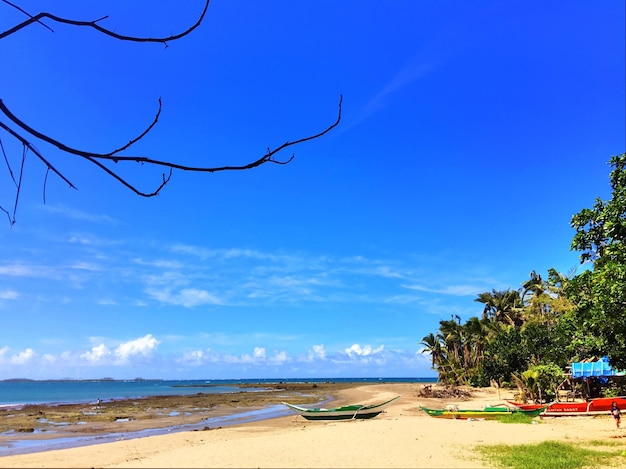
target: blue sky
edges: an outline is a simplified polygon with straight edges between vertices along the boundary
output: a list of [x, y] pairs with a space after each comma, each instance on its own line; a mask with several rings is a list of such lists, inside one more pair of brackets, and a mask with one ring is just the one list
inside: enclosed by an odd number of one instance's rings
[[[251, 171], [211, 174], [177, 173], [157, 198], [140, 198], [93, 166], [33, 139], [36, 148], [79, 189], [75, 191], [50, 174], [44, 188], [45, 168], [31, 153], [27, 156], [15, 225], [0, 227], [0, 378], [122, 378], [434, 377], [428, 356], [421, 353], [420, 340], [454, 314], [465, 320], [483, 311], [475, 296], [491, 289], [519, 288], [532, 269], [545, 276], [551, 266], [566, 274], [578, 266], [578, 253], [570, 252], [571, 216], [598, 198], [610, 197], [608, 158], [625, 151], [625, 8], [622, 0], [591, 1], [271, 1], [212, 0], [202, 27], [180, 41], [162, 45], [121, 43], [91, 31], [47, 22], [54, 33], [37, 24], [0, 41], [0, 97], [10, 110], [40, 132], [87, 151], [106, 152], [127, 142], [149, 125], [161, 96], [163, 112], [155, 129], [127, 153], [200, 166], [248, 163], [281, 144], [319, 132], [336, 120], [339, 95], [343, 95], [342, 123], [329, 134], [285, 152], [296, 157], [289, 165], [266, 165]], [[176, 33], [194, 22], [202, 7], [202, 0], [184, 2], [30, 1], [24, 8], [88, 21], [109, 15], [101, 24], [120, 33], [155, 36]], [[114, 168], [145, 191], [157, 187], [162, 170], [121, 162]], [[16, 193], [4, 164], [0, 177], [0, 206], [11, 209]], [[3, 132], [0, 137], [14, 171], [19, 171], [22, 150]], [[0, 3], [0, 31], [24, 19], [20, 12]]]

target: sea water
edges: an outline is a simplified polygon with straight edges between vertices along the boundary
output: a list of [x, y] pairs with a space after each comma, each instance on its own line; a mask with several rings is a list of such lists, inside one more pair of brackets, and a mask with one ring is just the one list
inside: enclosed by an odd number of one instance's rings
[[[355, 383], [437, 383], [436, 378], [346, 378], [274, 379], [208, 380], [75, 380], [44, 381], [10, 380], [0, 381], [0, 406], [10, 407], [28, 404], [53, 404], [66, 403], [103, 402], [107, 400], [165, 395], [184, 395], [204, 393], [252, 392], [264, 389], [264, 385], [283, 383], [338, 383], [342, 382]], [[13, 439], [8, 447], [0, 447], [0, 456], [74, 447], [183, 431], [199, 430], [208, 427], [225, 426], [290, 415], [291, 411], [282, 405], [275, 405], [255, 410], [244, 410], [238, 413], [206, 419], [199, 423], [173, 426], [167, 428], [149, 429], [133, 432], [113, 433], [94, 436], [82, 436], [66, 438], [34, 439]], [[241, 385], [254, 385], [241, 389]]]
[[51, 404], [68, 403], [103, 402], [109, 400], [171, 395], [184, 395], [201, 393], [227, 393], [241, 391], [233, 384], [210, 385], [205, 381], [138, 380], [80, 380], [20, 381], [7, 380], [0, 382], [0, 406], [9, 406], [29, 404]]
[[[47, 404], [95, 402], [119, 399], [128, 399], [153, 396], [178, 395], [186, 395], [202, 393], [231, 393], [245, 391], [253, 392], [263, 389], [264, 385], [280, 383], [291, 383], [356, 382], [360, 383], [397, 382], [420, 383], [436, 382], [436, 378], [313, 378], [309, 379], [299, 378], [283, 379], [199, 380], [48, 380], [42, 381], [20, 380], [0, 380], [0, 406], [12, 406], [28, 404]], [[239, 388], [242, 385], [254, 385], [254, 387]]]

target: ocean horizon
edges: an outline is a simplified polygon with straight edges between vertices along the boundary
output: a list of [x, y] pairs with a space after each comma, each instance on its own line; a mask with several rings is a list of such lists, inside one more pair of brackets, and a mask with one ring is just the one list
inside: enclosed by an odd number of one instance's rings
[[68, 404], [92, 402], [104, 402], [112, 400], [129, 399], [153, 396], [225, 393], [242, 392], [241, 386], [260, 385], [256, 387], [247, 387], [242, 390], [252, 392], [262, 389], [264, 384], [289, 383], [322, 383], [326, 382], [372, 383], [386, 382], [391, 383], [436, 383], [438, 378], [432, 377], [398, 378], [386, 377], [358, 378], [335, 378], [326, 377], [318, 378], [206, 379], [183, 380], [149, 379], [138, 378], [129, 380], [108, 378], [98, 379], [63, 379], [35, 380], [19, 378], [0, 380], [0, 407], [34, 404]]

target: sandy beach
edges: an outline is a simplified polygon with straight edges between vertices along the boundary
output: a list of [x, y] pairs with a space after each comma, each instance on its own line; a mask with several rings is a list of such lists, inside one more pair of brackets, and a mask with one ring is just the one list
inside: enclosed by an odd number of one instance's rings
[[386, 468], [401, 467], [424, 468], [479, 468], [490, 467], [474, 449], [477, 445], [534, 443], [548, 440], [572, 443], [593, 440], [623, 441], [626, 450], [626, 429], [617, 429], [609, 417], [576, 417], [543, 419], [536, 424], [505, 424], [495, 421], [434, 419], [426, 415], [418, 406], [438, 408], [453, 404], [466, 408], [478, 408], [488, 405], [497, 405], [513, 397], [512, 391], [489, 389], [474, 390], [468, 399], [419, 397], [421, 385], [406, 383], [383, 383], [339, 389], [335, 392], [333, 404], [364, 403], [377, 403], [395, 396], [401, 396], [386, 412], [371, 420], [327, 421], [312, 422], [295, 415], [199, 431], [190, 431], [118, 441], [87, 446], [19, 455], [0, 457], [0, 466], [7, 468], [17, 467], [176, 468], [198, 467], [277, 468], [319, 468], [323, 467], [350, 468]]

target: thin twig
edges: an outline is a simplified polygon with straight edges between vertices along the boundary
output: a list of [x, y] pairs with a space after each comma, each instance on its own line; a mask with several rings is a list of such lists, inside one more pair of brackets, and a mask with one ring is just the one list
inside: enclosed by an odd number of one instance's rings
[[24, 170], [25, 161], [28, 150], [28, 146], [23, 146], [22, 158], [17, 187], [16, 191], [16, 195], [13, 210], [12, 223], [14, 224], [16, 220], [16, 213], [20, 195]]
[[3, 156], [9, 173], [11, 178], [13, 181], [15, 186], [17, 186], [17, 183], [15, 179], [14, 174], [9, 161], [3, 144], [2, 139], [0, 139], [0, 148], [2, 151]]
[[[33, 15], [30, 14], [17, 5], [16, 5], [12, 3], [7, 0], [0, 0], [4, 3], [16, 9], [30, 18], [33, 18]], [[49, 26], [44, 23], [40, 21], [37, 22], [52, 32], [55, 32]]]
[[47, 167], [46, 170], [44, 179], [42, 195], [43, 195], [43, 203], [45, 206], [46, 202], [46, 195], [47, 181], [50, 170], [50, 167]]
[[77, 189], [71, 182], [50, 163], [41, 154], [30, 142], [7, 126], [7, 125], [0, 121], [0, 128], [2, 128], [18, 140], [31, 151], [50, 169], [69, 185], [73, 189]]

